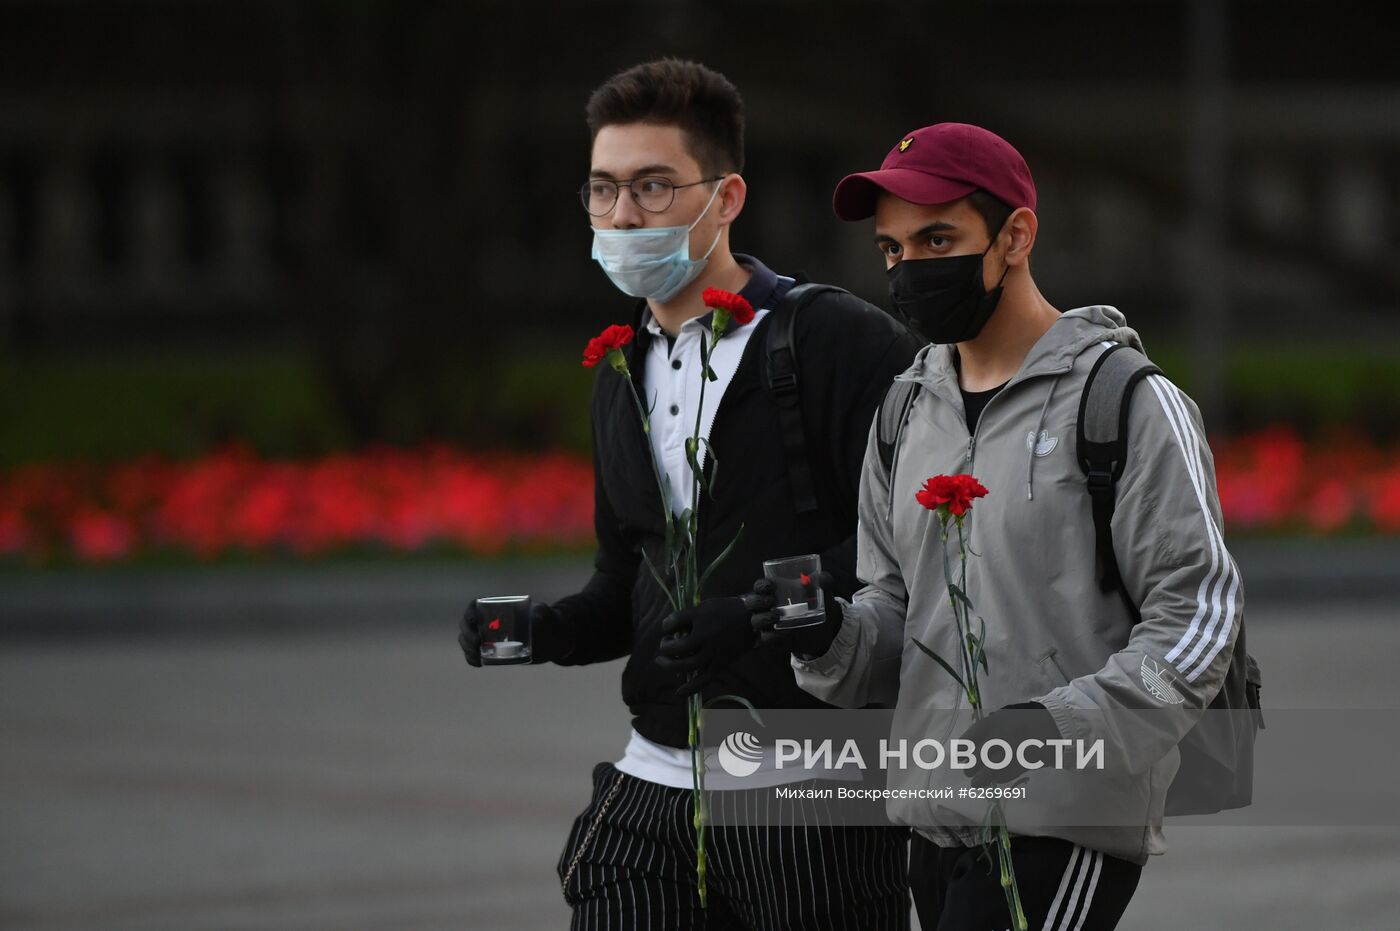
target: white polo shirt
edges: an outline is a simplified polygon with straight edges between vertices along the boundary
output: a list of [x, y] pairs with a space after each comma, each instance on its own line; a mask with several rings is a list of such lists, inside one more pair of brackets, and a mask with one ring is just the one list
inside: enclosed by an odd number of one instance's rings
[[[711, 314], [685, 321], [673, 344], [647, 308], [641, 323], [653, 337], [645, 363], [646, 400], [652, 412], [650, 439], [653, 453], [670, 487], [673, 513], [678, 516], [693, 505], [693, 473], [686, 460], [685, 441], [695, 431], [697, 412], [700, 420], [700, 438], [707, 441], [720, 403], [739, 365], [748, 342], [759, 321], [770, 312], [767, 308], [758, 310], [749, 324], [732, 327], [710, 350], [710, 365], [718, 380], [706, 383], [701, 410], [700, 346], [702, 335], [707, 344], [711, 339]], [[703, 442], [699, 451], [699, 460], [703, 467], [706, 450]]]

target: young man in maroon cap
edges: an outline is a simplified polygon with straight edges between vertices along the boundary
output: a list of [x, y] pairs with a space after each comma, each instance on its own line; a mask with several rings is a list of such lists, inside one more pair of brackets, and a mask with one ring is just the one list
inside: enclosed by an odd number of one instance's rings
[[[897, 700], [896, 713], [966, 706], [962, 686], [915, 645], [915, 639], [956, 664], [961, 652], [946, 584], [939, 522], [914, 496], [932, 475], [973, 473], [988, 490], [967, 518], [966, 592], [985, 624], [986, 665], [980, 676], [981, 707], [995, 710], [963, 734], [981, 746], [992, 736], [1018, 742], [1103, 738], [1129, 774], [1094, 801], [1116, 826], [1049, 827], [1011, 837], [1011, 859], [1029, 927], [1084, 930], [1116, 927], [1149, 856], [1166, 851], [1161, 827], [1166, 793], [1179, 764], [1177, 745], [1220, 689], [1241, 627], [1242, 593], [1238, 571], [1224, 546], [1212, 461], [1196, 406], [1161, 374], [1149, 374], [1126, 403], [1129, 449], [1113, 503], [1110, 552], [1100, 565], [1095, 524], [1075, 441], [1082, 392], [1091, 369], [1118, 348], [1142, 345], [1114, 307], [1090, 306], [1061, 313], [1038, 290], [1029, 265], [1038, 230], [1035, 186], [1025, 160], [1004, 139], [976, 126], [944, 122], [901, 137], [878, 170], [847, 176], [835, 190], [834, 211], [846, 221], [874, 218], [874, 241], [886, 263], [892, 304], [930, 343], [894, 385], [885, 404], [902, 392], [908, 404], [882, 454], [882, 412], [870, 434], [860, 495], [857, 572], [866, 585], [829, 620], [824, 653], [797, 652], [793, 659], [799, 685], [825, 701], [847, 708]], [[982, 832], [938, 822], [920, 802], [892, 802], [889, 815], [914, 827], [910, 877], [922, 926], [927, 930], [1014, 928], [993, 849], [982, 846]], [[1152, 727], [1122, 727], [1123, 715], [1152, 708]], [[1017, 757], [994, 781], [1011, 780], [1036, 767]], [[1122, 584], [1100, 584], [1113, 558]]]

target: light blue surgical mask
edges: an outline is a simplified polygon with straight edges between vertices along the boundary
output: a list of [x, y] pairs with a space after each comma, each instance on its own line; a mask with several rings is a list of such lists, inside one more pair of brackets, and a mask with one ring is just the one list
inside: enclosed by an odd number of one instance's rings
[[618, 289], [629, 296], [651, 299], [664, 304], [700, 275], [719, 240], [722, 230], [718, 231], [708, 250], [698, 259], [690, 259], [689, 234], [711, 208], [723, 181], [715, 189], [701, 214], [688, 226], [627, 229], [595, 229], [591, 254]]

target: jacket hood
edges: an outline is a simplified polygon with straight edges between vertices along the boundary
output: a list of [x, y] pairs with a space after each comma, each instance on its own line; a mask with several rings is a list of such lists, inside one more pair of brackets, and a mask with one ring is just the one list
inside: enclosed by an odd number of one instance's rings
[[[1125, 317], [1118, 309], [1108, 305], [1089, 305], [1064, 312], [1031, 348], [1012, 382], [1037, 375], [1061, 373], [1069, 370], [1080, 353], [1100, 342], [1114, 340], [1143, 352], [1142, 340], [1137, 331], [1127, 326]], [[899, 378], [920, 381], [932, 388], [942, 387], [948, 393], [957, 394], [958, 382], [954, 361], [954, 346], [950, 344], [931, 344], [921, 351], [908, 371]]]
[[[1082, 353], [1106, 341], [1118, 342], [1144, 352], [1140, 335], [1127, 325], [1124, 315], [1114, 307], [1106, 305], [1089, 305], [1064, 312], [1030, 349], [1021, 366], [1007, 385], [1042, 376], [1051, 376], [1032, 435], [1039, 436], [1044, 426], [1045, 417], [1062, 377], [1073, 369], [1076, 358]], [[932, 344], [920, 351], [910, 368], [895, 379], [916, 381], [961, 411], [962, 405], [958, 376], [954, 363], [954, 345]], [[1026, 449], [1025, 490], [1027, 500], [1034, 500], [1035, 455], [1033, 442]]]

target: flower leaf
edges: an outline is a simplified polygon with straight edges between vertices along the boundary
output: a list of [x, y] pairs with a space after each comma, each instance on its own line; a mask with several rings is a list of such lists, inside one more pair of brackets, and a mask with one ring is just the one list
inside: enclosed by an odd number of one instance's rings
[[701, 472], [708, 493], [713, 496], [715, 483], [719, 464], [719, 460], [712, 446], [706, 438], [700, 440], [706, 451], [706, 461], [709, 467], [708, 472]]
[[966, 635], [968, 655], [974, 667], [980, 665], [984, 671], [990, 672], [987, 665], [985, 650], [981, 641], [977, 636], [970, 632]]
[[704, 707], [708, 708], [712, 706], [717, 702], [727, 700], [732, 700], [742, 705], [747, 709], [750, 716], [760, 727], [766, 726], [763, 721], [756, 707], [747, 699], [742, 696], [735, 694], [725, 694], [710, 698], [704, 702]]
[[715, 570], [731, 553], [741, 537], [745, 526], [741, 524], [735, 536], [720, 554], [711, 563], [701, 576], [698, 588], [698, 592], [703, 592], [708, 579]]
[[981, 853], [986, 859], [987, 868], [989, 872], [996, 866], [991, 859], [991, 846], [996, 829], [994, 822], [995, 813], [994, 806], [988, 806], [978, 833], [979, 843]]
[[974, 609], [971, 601], [964, 591], [957, 585], [949, 581], [947, 585], [948, 590], [955, 600], [959, 600], [970, 609]]
[[672, 512], [672, 492], [668, 481], [662, 480], [658, 482], [662, 501], [662, 514], [666, 516], [665, 525], [665, 551], [669, 556], [674, 553], [676, 542], [674, 519]]
[[693, 436], [685, 438], [685, 447], [686, 460], [691, 469], [693, 474], [698, 476], [702, 474], [698, 459], [696, 438]]
[[918, 647], [926, 654], [933, 659], [966, 691], [966, 686], [963, 680], [953, 668], [940, 656], [932, 649], [917, 639], [913, 639], [913, 643]]
[[642, 555], [645, 563], [653, 577], [661, 588], [666, 594], [672, 606], [673, 610], [679, 611], [683, 608], [680, 602], [652, 561], [644, 546], [642, 548]]

